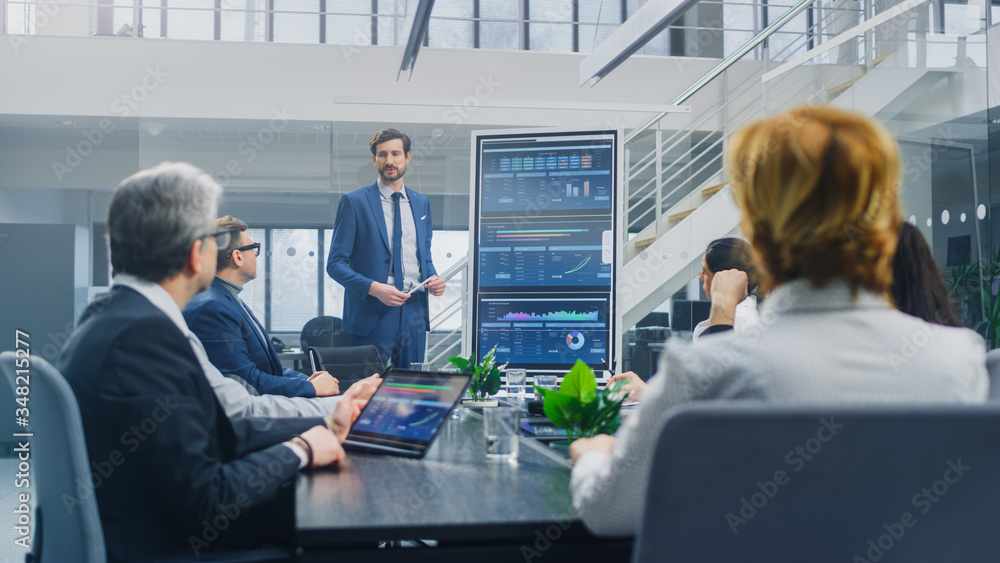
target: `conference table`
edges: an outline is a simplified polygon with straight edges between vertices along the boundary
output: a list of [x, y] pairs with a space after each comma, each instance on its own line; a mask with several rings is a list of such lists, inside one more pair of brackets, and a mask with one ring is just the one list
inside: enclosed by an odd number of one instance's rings
[[[459, 419], [448, 419], [424, 459], [351, 452], [339, 467], [301, 473], [295, 485], [295, 540], [301, 549], [299, 561], [329, 560], [335, 553], [339, 560], [474, 561], [562, 561], [597, 560], [604, 562], [629, 560], [632, 539], [599, 539], [591, 535], [573, 513], [569, 486], [570, 468], [569, 461], [541, 442], [521, 436], [519, 458], [516, 464], [486, 460], [481, 413], [462, 407]], [[381, 541], [432, 540], [431, 547], [388, 549], [378, 547]]]

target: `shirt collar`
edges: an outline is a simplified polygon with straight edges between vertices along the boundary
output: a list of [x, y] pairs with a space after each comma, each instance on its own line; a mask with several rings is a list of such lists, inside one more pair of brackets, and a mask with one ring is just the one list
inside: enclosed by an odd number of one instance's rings
[[216, 280], [223, 284], [224, 287], [230, 291], [233, 295], [238, 297], [243, 288], [228, 280], [218, 276], [216, 276]]
[[889, 302], [883, 297], [863, 288], [858, 289], [856, 297], [852, 297], [850, 289], [847, 283], [839, 280], [831, 281], [822, 287], [816, 288], [806, 279], [797, 279], [780, 285], [768, 294], [761, 307], [761, 315], [794, 312], [824, 311], [891, 308]]
[[[392, 189], [385, 184], [379, 177], [377, 180], [377, 186], [379, 191], [382, 198], [387, 200], [391, 200], [392, 194], [394, 193]], [[400, 191], [401, 195], [401, 199], [408, 201], [405, 185]]]
[[177, 304], [168, 292], [159, 285], [129, 274], [119, 274], [114, 277], [114, 285], [127, 287], [139, 293], [159, 309], [186, 335], [192, 334]]

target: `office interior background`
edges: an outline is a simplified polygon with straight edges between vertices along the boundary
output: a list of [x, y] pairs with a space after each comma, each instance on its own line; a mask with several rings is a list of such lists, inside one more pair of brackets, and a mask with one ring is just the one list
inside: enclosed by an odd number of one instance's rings
[[[1000, 230], [990, 219], [999, 198], [1000, 170], [989, 165], [1000, 144], [1000, 78], [998, 65], [1000, 1], [814, 0], [787, 22], [778, 21], [792, 1], [698, 1], [597, 84], [580, 86], [580, 63], [646, 4], [635, 0], [437, 0], [413, 71], [399, 72], [407, 7], [405, 0], [162, 0], [154, 5], [137, 0], [0, 0], [0, 321], [5, 335], [17, 328], [32, 329], [36, 353], [53, 361], [87, 300], [110, 284], [110, 268], [104, 236], [110, 192], [122, 178], [163, 161], [186, 161], [208, 171], [226, 188], [221, 213], [243, 218], [262, 247], [258, 276], [242, 295], [270, 332], [294, 347], [304, 323], [319, 315], [341, 316], [343, 289], [325, 274], [326, 254], [339, 195], [375, 181], [367, 141], [381, 127], [398, 127], [414, 139], [406, 184], [430, 197], [434, 223], [433, 260], [441, 272], [469, 254], [470, 134], [478, 130], [522, 128], [623, 128], [626, 248], [617, 287], [624, 326], [672, 324], [666, 313], [674, 301], [705, 299], [697, 279], [706, 242], [739, 231], [721, 160], [729, 133], [751, 120], [804, 103], [828, 103], [875, 117], [897, 137], [903, 152], [905, 218], [919, 226], [945, 269], [997, 265]], [[461, 274], [450, 280], [445, 297], [433, 300], [429, 359], [438, 364], [461, 350], [467, 280]], [[992, 319], [981, 331], [1000, 323], [991, 312], [998, 279], [984, 275], [965, 288], [964, 312], [970, 325]], [[631, 329], [621, 364], [635, 367], [637, 332]], [[781, 24], [766, 40], [753, 39], [777, 21]], [[682, 104], [670, 103], [687, 90]]]

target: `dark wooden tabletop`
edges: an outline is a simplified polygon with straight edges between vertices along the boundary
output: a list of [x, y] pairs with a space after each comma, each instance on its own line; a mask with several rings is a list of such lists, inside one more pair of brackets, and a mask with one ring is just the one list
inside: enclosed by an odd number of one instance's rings
[[538, 442], [522, 436], [518, 463], [514, 464], [486, 460], [481, 415], [464, 408], [460, 420], [448, 419], [425, 458], [419, 460], [385, 455], [349, 452], [346, 461], [338, 468], [315, 470], [301, 474], [296, 485], [296, 534], [299, 544], [317, 546], [356, 545], [382, 540], [422, 538], [462, 542], [493, 541], [521, 541], [535, 537], [535, 532], [553, 525], [559, 526], [561, 537], [587, 535], [573, 513], [569, 486], [570, 468], [568, 461]]

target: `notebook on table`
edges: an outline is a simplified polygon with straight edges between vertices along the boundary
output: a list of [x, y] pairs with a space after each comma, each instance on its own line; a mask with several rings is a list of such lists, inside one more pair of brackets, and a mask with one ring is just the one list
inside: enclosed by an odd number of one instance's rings
[[453, 408], [464, 395], [471, 380], [471, 374], [426, 372], [392, 369], [383, 375], [383, 382], [355, 421], [343, 445], [346, 450], [396, 455], [419, 458], [424, 456]]

